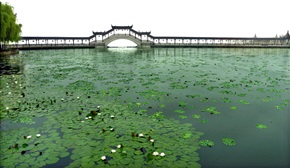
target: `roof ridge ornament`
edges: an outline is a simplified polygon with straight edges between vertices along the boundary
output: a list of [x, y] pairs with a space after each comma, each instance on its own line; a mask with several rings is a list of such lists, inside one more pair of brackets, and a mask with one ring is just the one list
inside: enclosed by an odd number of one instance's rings
[[130, 26], [113, 26], [111, 23], [111, 28], [114, 29], [132, 29], [133, 25], [133, 24]]

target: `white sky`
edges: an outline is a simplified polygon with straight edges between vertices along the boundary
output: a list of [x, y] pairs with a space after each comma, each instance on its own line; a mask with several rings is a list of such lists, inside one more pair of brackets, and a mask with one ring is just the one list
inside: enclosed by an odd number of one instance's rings
[[273, 37], [276, 35], [285, 35], [290, 28], [290, 14], [289, 10], [290, 0], [81, 0], [1, 0], [3, 4], [6, 2], [14, 7], [14, 11], [17, 15], [19, 23], [23, 24], [22, 32], [22, 36], [88, 36], [92, 35], [92, 30], [97, 31], [102, 31], [109, 30], [112, 25], [133, 25], [133, 29], [143, 31], [151, 31], [151, 35], [156, 36], [206, 36], [247, 37], [253, 37], [256, 33], [258, 37]]

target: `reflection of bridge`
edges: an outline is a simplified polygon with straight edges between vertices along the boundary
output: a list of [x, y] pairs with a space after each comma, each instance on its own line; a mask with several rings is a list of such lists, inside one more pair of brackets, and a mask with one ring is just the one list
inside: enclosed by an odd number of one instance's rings
[[55, 48], [105, 48], [112, 42], [119, 39], [124, 39], [129, 40], [135, 43], [138, 47], [142, 48], [159, 47], [234, 47], [245, 48], [249, 47], [262, 48], [290, 48], [290, 36], [288, 31], [286, 35], [282, 37], [266, 38], [259, 38], [255, 37], [251, 38], [221, 37], [188, 37], [152, 36], [150, 32], [145, 32], [135, 31], [132, 27], [134, 26], [111, 26], [110, 30], [102, 32], [93, 32], [93, 35], [89, 37], [24, 37], [17, 43], [13, 43], [9, 46], [12, 48], [24, 49]]

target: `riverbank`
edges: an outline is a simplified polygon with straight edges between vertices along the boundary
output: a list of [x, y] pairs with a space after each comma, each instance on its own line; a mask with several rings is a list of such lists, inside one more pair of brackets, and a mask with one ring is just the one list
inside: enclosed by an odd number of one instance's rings
[[7, 56], [17, 54], [19, 53], [19, 50], [17, 49], [13, 49], [9, 50], [0, 50], [0, 56]]

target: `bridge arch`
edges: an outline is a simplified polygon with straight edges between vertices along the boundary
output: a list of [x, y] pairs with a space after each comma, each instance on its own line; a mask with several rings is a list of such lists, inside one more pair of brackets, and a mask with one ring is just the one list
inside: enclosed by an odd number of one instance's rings
[[126, 34], [127, 35], [123, 34], [114, 34], [107, 38], [103, 41], [106, 47], [112, 42], [116, 40], [123, 39], [131, 41], [137, 45], [137, 47], [140, 47], [142, 42], [141, 41], [140, 39], [134, 37], [134, 36]]

